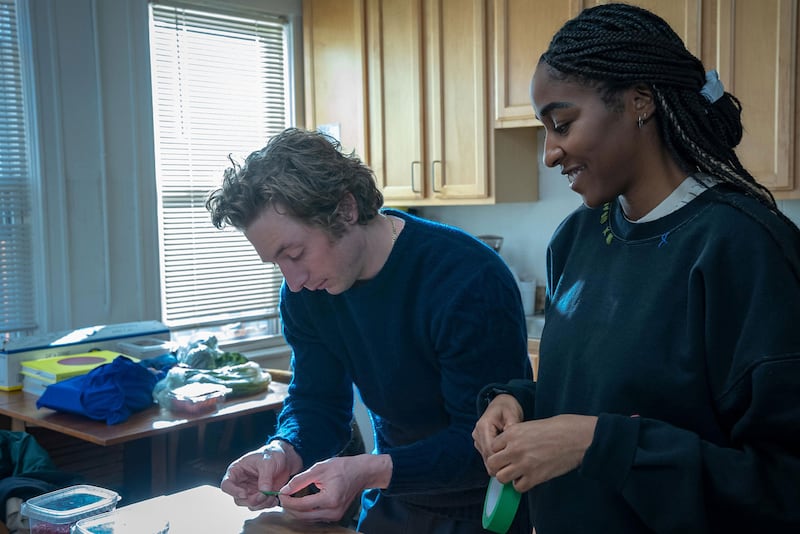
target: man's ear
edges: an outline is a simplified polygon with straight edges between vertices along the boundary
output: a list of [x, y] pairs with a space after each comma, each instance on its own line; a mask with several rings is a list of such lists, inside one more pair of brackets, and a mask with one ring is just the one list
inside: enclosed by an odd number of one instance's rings
[[358, 221], [358, 205], [352, 193], [346, 192], [339, 203], [339, 210], [342, 214], [344, 220], [351, 224], [356, 224]]

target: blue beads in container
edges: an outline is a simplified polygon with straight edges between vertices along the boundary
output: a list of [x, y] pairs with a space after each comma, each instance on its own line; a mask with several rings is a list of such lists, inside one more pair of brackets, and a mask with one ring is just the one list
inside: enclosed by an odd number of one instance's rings
[[30, 534], [70, 534], [71, 527], [81, 519], [109, 511], [114, 510], [120, 497], [116, 492], [100, 487], [88, 485], [75, 485], [29, 499], [22, 504], [21, 514], [27, 518], [29, 522]]

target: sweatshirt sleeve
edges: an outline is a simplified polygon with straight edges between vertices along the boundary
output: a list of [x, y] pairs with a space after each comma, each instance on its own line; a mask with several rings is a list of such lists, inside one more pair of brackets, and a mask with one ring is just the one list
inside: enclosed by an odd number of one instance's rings
[[531, 380], [523, 379], [514, 379], [505, 384], [499, 383], [490, 384], [483, 388], [479, 394], [477, 400], [477, 407], [478, 415], [481, 416], [488, 406], [495, 397], [500, 394], [508, 394], [513, 396], [523, 409], [524, 420], [529, 420], [533, 419], [535, 404], [536, 383]]
[[724, 446], [702, 440], [694, 433], [657, 420], [608, 414], [600, 415], [592, 444], [588, 450], [579, 471], [582, 476], [608, 484], [620, 493], [650, 528], [659, 532], [799, 532], [800, 525], [800, 432], [800, 355], [793, 354], [761, 362], [723, 399], [722, 406], [745, 402], [749, 405], [733, 426], [732, 443]]

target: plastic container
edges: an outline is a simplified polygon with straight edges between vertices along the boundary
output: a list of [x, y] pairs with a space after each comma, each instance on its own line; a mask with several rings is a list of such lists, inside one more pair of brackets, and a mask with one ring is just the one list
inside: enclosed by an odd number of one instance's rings
[[143, 339], [128, 341], [122, 341], [117, 344], [119, 351], [127, 355], [142, 359], [147, 359], [171, 353], [175, 345], [171, 341], [155, 338], [145, 338]]
[[135, 514], [123, 508], [79, 520], [72, 528], [72, 534], [167, 534], [169, 530], [169, 522], [166, 518], [144, 514]]
[[81, 519], [114, 510], [120, 497], [115, 491], [89, 485], [75, 485], [29, 499], [22, 504], [21, 514], [29, 519], [30, 534], [70, 534], [71, 527]]
[[492, 248], [495, 252], [499, 253], [502, 247], [504, 239], [502, 236], [494, 235], [479, 235], [476, 237]]
[[167, 395], [170, 411], [192, 415], [211, 412], [217, 409], [217, 404], [224, 400], [225, 396], [231, 389], [221, 385], [209, 383], [190, 383], [169, 391]]

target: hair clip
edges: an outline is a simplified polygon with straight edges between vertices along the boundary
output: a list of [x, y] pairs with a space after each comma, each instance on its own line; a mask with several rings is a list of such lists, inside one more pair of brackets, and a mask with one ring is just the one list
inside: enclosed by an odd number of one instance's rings
[[699, 92], [711, 103], [714, 103], [724, 94], [725, 90], [723, 85], [719, 77], [717, 70], [710, 70], [706, 72], [706, 82]]

